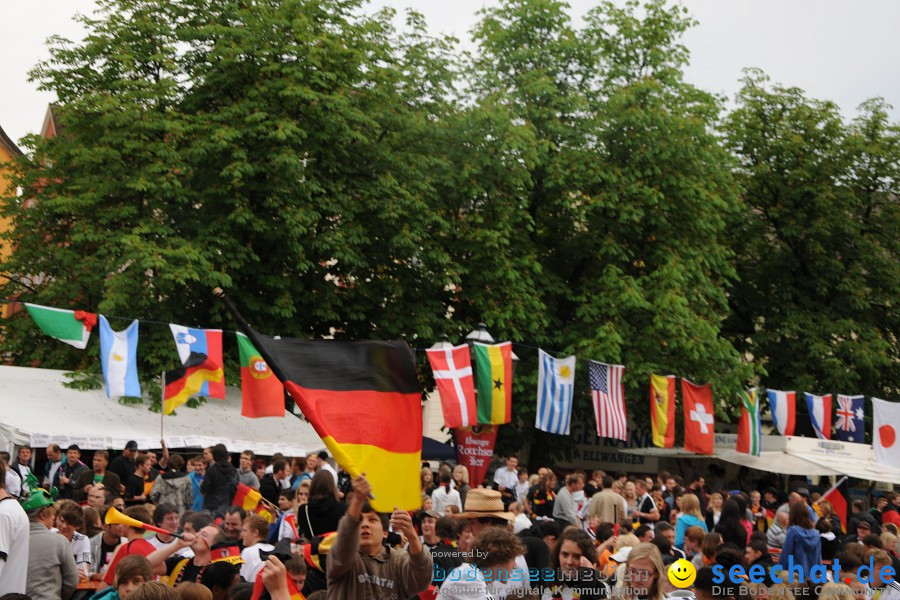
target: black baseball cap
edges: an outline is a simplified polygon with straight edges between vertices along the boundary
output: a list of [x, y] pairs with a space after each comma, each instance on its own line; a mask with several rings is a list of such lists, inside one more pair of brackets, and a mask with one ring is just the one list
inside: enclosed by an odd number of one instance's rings
[[125, 448], [127, 450], [138, 450], [138, 445], [136, 441], [132, 440], [131, 440], [126, 443]]

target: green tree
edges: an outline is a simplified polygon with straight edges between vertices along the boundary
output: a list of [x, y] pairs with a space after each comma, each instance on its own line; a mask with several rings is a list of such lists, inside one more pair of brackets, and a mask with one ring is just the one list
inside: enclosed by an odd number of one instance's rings
[[[719, 332], [728, 310], [727, 292], [734, 278], [725, 217], [738, 209], [737, 189], [731, 173], [732, 162], [713, 132], [721, 107], [717, 99], [685, 83], [680, 76], [688, 55], [677, 39], [691, 23], [682, 9], [657, 1], [620, 7], [605, 2], [589, 13], [584, 31], [573, 29], [564, 3], [553, 0], [511, 0], [486, 11], [474, 34], [480, 45], [472, 67], [475, 110], [506, 120], [506, 167], [517, 174], [515, 194], [521, 222], [514, 242], [531, 261], [534, 294], [546, 308], [534, 340], [560, 352], [627, 364], [626, 391], [631, 412], [639, 423], [648, 421], [646, 390], [649, 372], [673, 372], [700, 381], [712, 381], [723, 412], [734, 406], [737, 391], [753, 376], [753, 370]], [[535, 367], [533, 359], [522, 362], [515, 413], [530, 428], [501, 430], [501, 444], [515, 449], [533, 434]], [[586, 385], [579, 387], [574, 416], [590, 422], [593, 418]], [[556, 436], [535, 443], [537, 449], [569, 450]]]
[[843, 121], [836, 104], [808, 98], [801, 89], [772, 85], [764, 74], [753, 70], [746, 75], [736, 110], [728, 117], [725, 128], [730, 146], [740, 161], [739, 175], [743, 190], [743, 210], [731, 219], [739, 282], [729, 299], [732, 312], [727, 331], [737, 347], [753, 356], [768, 372], [765, 383], [776, 389], [891, 396], [897, 393], [900, 376], [897, 332], [900, 328], [896, 299], [900, 283], [900, 257], [897, 237], [900, 215], [896, 192], [900, 162], [900, 128], [888, 122], [884, 101], [874, 100], [861, 105], [859, 115], [851, 124]]

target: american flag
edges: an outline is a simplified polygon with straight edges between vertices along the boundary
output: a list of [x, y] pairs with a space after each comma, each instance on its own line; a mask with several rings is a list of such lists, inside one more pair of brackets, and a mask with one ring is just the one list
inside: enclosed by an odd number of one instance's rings
[[589, 361], [589, 379], [593, 404], [597, 425], [597, 433], [599, 437], [605, 437], [627, 441], [627, 420], [622, 379], [624, 372], [624, 366], [607, 364], [594, 361]]

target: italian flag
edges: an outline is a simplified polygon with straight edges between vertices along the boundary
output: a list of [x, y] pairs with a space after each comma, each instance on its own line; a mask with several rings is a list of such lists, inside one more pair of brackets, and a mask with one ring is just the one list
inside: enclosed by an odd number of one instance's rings
[[48, 335], [80, 349], [84, 349], [88, 343], [92, 329], [97, 323], [97, 314], [88, 312], [67, 310], [33, 304], [25, 303], [26, 308], [32, 318], [41, 330]]

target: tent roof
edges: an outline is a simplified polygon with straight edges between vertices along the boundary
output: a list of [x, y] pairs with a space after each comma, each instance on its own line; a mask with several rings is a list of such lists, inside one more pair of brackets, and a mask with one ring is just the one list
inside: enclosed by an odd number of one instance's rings
[[848, 475], [859, 479], [891, 483], [900, 483], [900, 469], [875, 462], [873, 449], [870, 444], [842, 442], [795, 436], [765, 435], [761, 437], [761, 453], [758, 457], [735, 451], [736, 434], [716, 434], [714, 455], [700, 455], [688, 452], [683, 448], [637, 448], [621, 449], [623, 453], [672, 458], [717, 459], [763, 471], [792, 475]]
[[[159, 448], [161, 416], [148, 410], [148, 405], [125, 405], [107, 398], [104, 390], [81, 391], [65, 387], [65, 371], [22, 367], [0, 366], [0, 446], [5, 445], [10, 451], [12, 445], [30, 444], [36, 448], [56, 443], [63, 447], [73, 443], [84, 449], [121, 449], [131, 439], [137, 440], [140, 449]], [[241, 416], [241, 389], [228, 387], [225, 401], [211, 399], [196, 409], [184, 407], [163, 419], [164, 437], [169, 448], [199, 448], [223, 442], [232, 453], [250, 449], [261, 456], [280, 452], [288, 456], [302, 456], [326, 448], [310, 424], [290, 414], [282, 418], [266, 418], [252, 419]]]

